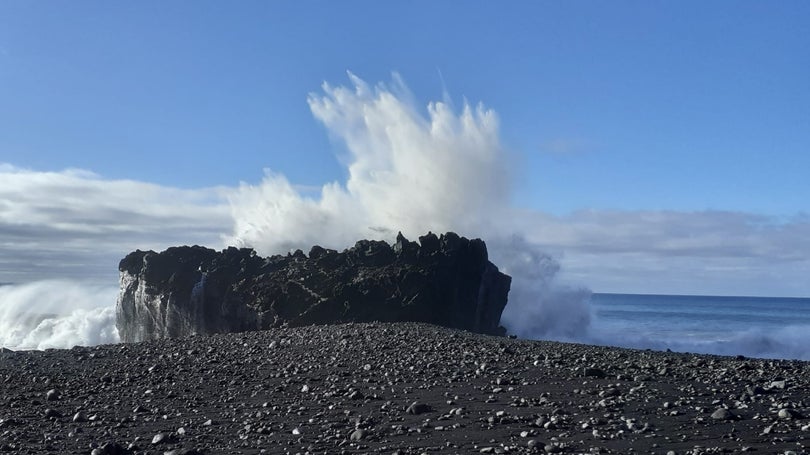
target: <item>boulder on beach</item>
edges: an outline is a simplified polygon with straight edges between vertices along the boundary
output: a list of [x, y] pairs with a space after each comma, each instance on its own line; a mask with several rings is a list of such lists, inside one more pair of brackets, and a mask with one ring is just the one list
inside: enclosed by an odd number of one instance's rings
[[512, 280], [489, 261], [485, 243], [479, 239], [468, 239], [451, 232], [439, 236], [429, 233], [415, 243], [399, 234], [393, 246], [383, 241], [363, 240], [341, 252], [314, 245], [306, 255], [303, 251], [263, 258], [251, 249], [233, 247], [220, 251], [198, 246], [172, 247], [160, 253], [139, 250], [129, 254], [120, 263], [120, 292], [117, 303], [117, 327], [122, 340], [128, 342], [180, 336], [261, 330], [273, 327], [350, 322], [424, 322], [486, 334], [504, 334], [500, 320]]

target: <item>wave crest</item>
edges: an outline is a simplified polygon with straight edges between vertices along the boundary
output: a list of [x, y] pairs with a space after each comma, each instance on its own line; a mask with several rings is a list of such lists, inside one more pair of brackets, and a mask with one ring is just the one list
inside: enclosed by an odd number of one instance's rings
[[118, 289], [114, 287], [64, 280], [45, 280], [23, 284], [0, 286], [0, 346], [14, 350], [31, 349], [68, 348], [78, 345], [93, 345], [119, 342], [119, 337], [115, 325], [115, 309], [114, 305]]

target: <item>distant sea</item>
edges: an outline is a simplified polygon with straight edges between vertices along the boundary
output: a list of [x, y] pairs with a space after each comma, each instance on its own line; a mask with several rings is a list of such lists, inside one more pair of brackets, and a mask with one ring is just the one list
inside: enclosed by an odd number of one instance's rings
[[595, 293], [591, 296], [592, 319], [591, 334], [597, 343], [631, 347], [690, 352], [810, 360], [810, 298], [789, 298], [608, 294]]
[[[544, 311], [571, 312], [572, 318], [556, 317], [576, 329], [556, 336], [547, 332], [525, 337], [654, 350], [769, 358], [810, 360], [810, 298], [777, 298], [612, 294], [597, 293], [591, 295], [589, 304], [578, 307], [571, 302], [561, 301], [558, 309]], [[118, 291], [117, 286], [98, 286], [69, 281], [50, 280], [17, 285], [0, 285], [0, 347], [15, 349], [69, 348], [75, 345], [89, 345], [118, 342], [114, 304]], [[531, 316], [541, 318], [549, 316], [541, 312]]]

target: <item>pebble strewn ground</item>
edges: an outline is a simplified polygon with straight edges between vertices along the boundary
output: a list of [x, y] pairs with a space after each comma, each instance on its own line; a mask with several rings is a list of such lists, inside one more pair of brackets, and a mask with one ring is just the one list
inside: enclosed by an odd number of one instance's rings
[[0, 453], [147, 454], [286, 454], [580, 453], [601, 454], [708, 454], [712, 453], [807, 454], [810, 446], [810, 363], [655, 352], [491, 337], [419, 324], [384, 324], [378, 323], [312, 327], [39, 352], [0, 352]]

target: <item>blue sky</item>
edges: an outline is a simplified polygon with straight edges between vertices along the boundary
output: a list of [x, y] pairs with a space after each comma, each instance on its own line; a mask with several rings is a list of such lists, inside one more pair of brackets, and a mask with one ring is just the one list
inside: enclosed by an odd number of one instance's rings
[[[649, 286], [641, 268], [636, 276], [599, 265], [586, 248], [603, 237], [569, 239], [569, 232], [615, 231], [613, 216], [649, 222], [648, 213], [665, 211], [679, 218], [671, 227], [680, 241], [699, 234], [700, 225], [719, 238], [735, 237], [722, 230], [747, 227], [735, 249], [757, 252], [727, 255], [719, 268], [751, 266], [740, 293], [810, 295], [807, 285], [783, 289], [769, 281], [807, 270], [807, 196], [810, 192], [810, 3], [800, 1], [624, 2], [203, 2], [68, 2], [8, 1], [0, 3], [0, 162], [35, 175], [72, 168], [93, 172], [98, 179], [140, 181], [179, 191], [260, 183], [267, 167], [301, 188], [347, 180], [346, 145], [314, 117], [307, 96], [321, 91], [321, 84], [347, 85], [347, 69], [370, 84], [389, 83], [397, 71], [423, 114], [428, 101], [447, 99], [459, 111], [466, 101], [497, 111], [500, 135], [514, 181], [510, 204], [535, 214], [555, 230], [546, 243], [575, 279], [597, 284], [595, 290], [735, 293], [741, 283], [718, 273], [712, 285], [696, 284], [703, 259], [685, 250], [652, 253], [640, 247], [616, 254], [644, 254], [651, 265], [671, 260], [670, 270], [689, 270], [676, 282]], [[775, 236], [751, 225], [772, 225], [791, 236], [779, 241], [781, 258], [795, 254], [783, 268], [768, 269], [769, 250], [756, 242]]]

